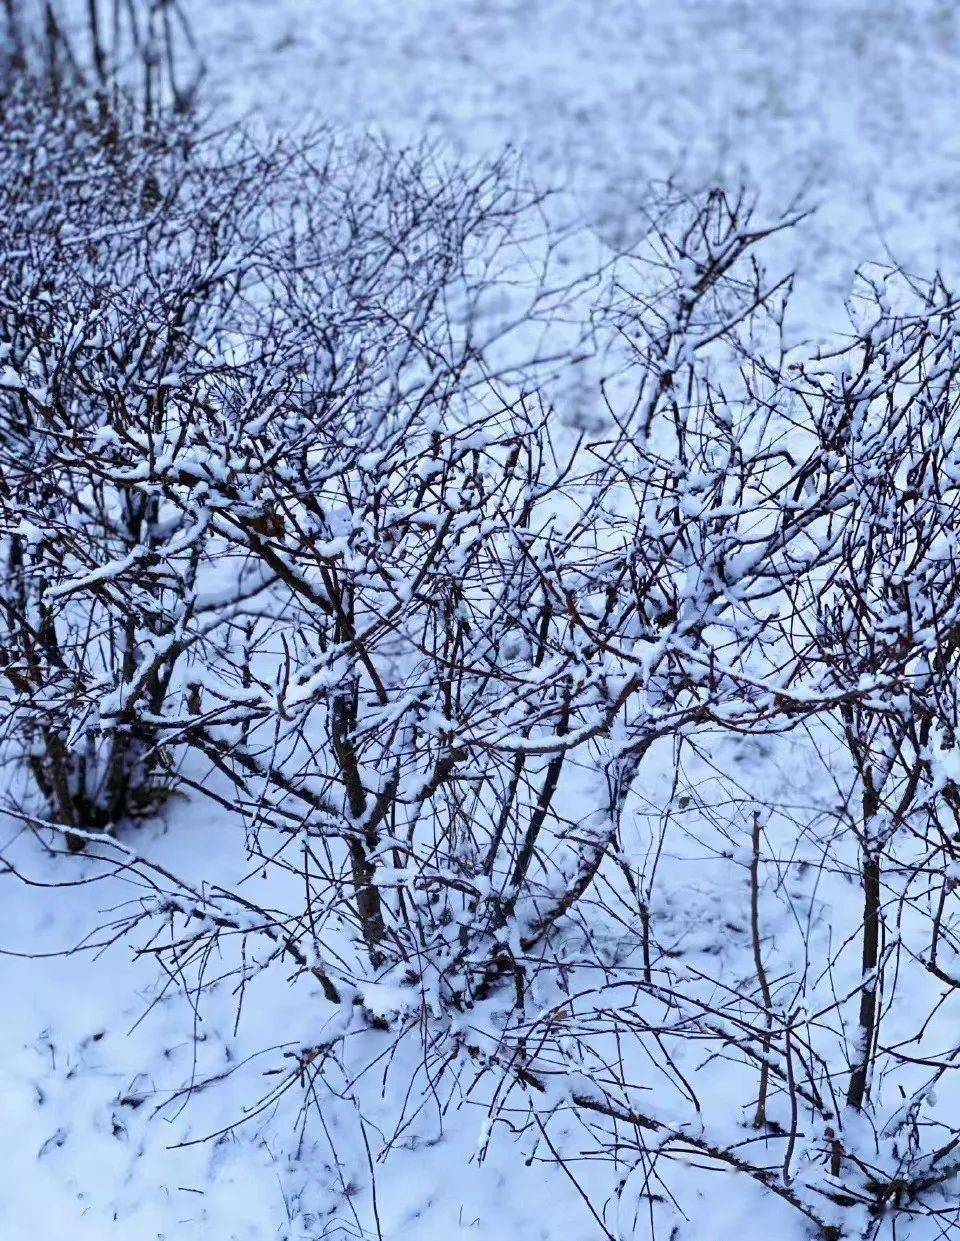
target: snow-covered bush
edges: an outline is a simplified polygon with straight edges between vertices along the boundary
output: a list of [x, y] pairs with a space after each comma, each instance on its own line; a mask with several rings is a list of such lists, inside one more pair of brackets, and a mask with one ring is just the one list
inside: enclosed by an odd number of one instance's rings
[[[394, 1143], [426, 1100], [466, 1081], [487, 1100], [491, 1118], [567, 1159], [574, 1122], [618, 1172], [621, 1219], [632, 1201], [656, 1203], [690, 1159], [745, 1176], [782, 1200], [821, 1237], [871, 1236], [899, 1211], [939, 1218], [956, 1146], [948, 1114], [929, 1091], [951, 1071], [952, 1055], [931, 1046], [920, 1058], [878, 1043], [880, 978], [896, 963], [952, 987], [952, 835], [942, 823], [952, 801], [952, 721], [954, 305], [938, 288], [904, 317], [879, 293], [874, 314], [838, 357], [799, 364], [781, 342], [785, 286], [767, 287], [749, 252], [764, 236], [744, 202], [717, 195], [673, 213], [651, 240], [655, 285], [625, 266], [609, 316], [619, 381], [608, 389], [613, 438], [568, 442], [544, 405], [484, 372], [481, 350], [460, 354], [419, 327], [370, 371], [364, 400], [326, 417], [329, 384], [298, 389], [292, 418], [255, 424], [250, 480], [225, 538], [276, 585], [246, 622], [242, 654], [205, 669], [199, 699], [230, 722], [204, 739], [234, 774], [233, 802], [258, 861], [298, 883], [303, 902], [267, 908], [232, 890], [201, 897], [142, 866], [159, 892], [144, 911], [177, 926], [167, 966], [187, 978], [207, 950], [268, 938], [268, 954], [235, 961], [244, 983], [286, 957], [332, 1007], [323, 1041], [305, 1040], [286, 1081], [335, 1085], [364, 1071], [363, 1031], [386, 1034], [398, 1071]], [[838, 954], [812, 930], [799, 941], [817, 969], [769, 959], [763, 933], [775, 803], [743, 805], [729, 861], [747, 872], [747, 975], [731, 983], [696, 964], [677, 964], [659, 936], [653, 878], [636, 865], [645, 773], [662, 771], [664, 746], [693, 754], [726, 735], [830, 734], [837, 720], [845, 730], [853, 764], [829, 760], [875, 808], [826, 838], [817, 866], [856, 877], [865, 901]], [[740, 1102], [719, 1104], [707, 1066], [721, 1056]], [[323, 329], [307, 350], [332, 375], [343, 371]], [[891, 899], [899, 910], [896, 946], [885, 929]], [[890, 590], [901, 600], [897, 633], [888, 622]], [[929, 993], [924, 1013], [932, 1019], [944, 997]], [[905, 829], [906, 853], [887, 847]], [[657, 1065], [654, 1094], [642, 1064]], [[303, 305], [299, 287], [283, 315]]]
[[[212, 654], [248, 625], [247, 643], [263, 636], [252, 601], [274, 584], [268, 616], [281, 588], [307, 579], [270, 540], [300, 502], [317, 504], [323, 488], [317, 470], [344, 478], [362, 455], [368, 472], [375, 441], [354, 439], [350, 420], [437, 419], [447, 406], [472, 400], [475, 306], [508, 248], [491, 239], [514, 228], [521, 198], [505, 166], [466, 174], [445, 171], [428, 151], [394, 155], [371, 144], [347, 146], [322, 136], [301, 145], [256, 147], [237, 135], [214, 143], [175, 123], [143, 131], [139, 109], [130, 110], [104, 141], [97, 105], [48, 101], [14, 90], [5, 101], [0, 145], [2, 404], [6, 737], [26, 759], [44, 803], [40, 816], [87, 831], [111, 826], [150, 804], [186, 740], [206, 753], [240, 745], [222, 730], [238, 709], [201, 691], [204, 666], [218, 676], [225, 665]], [[326, 535], [312, 517], [307, 547]], [[468, 249], [478, 278], [462, 278]], [[205, 649], [194, 680], [184, 669]], [[322, 625], [309, 641], [328, 640]]]
[[146, 138], [132, 112], [105, 141], [98, 111], [84, 103], [55, 103], [17, 86], [2, 99], [0, 321], [4, 554], [4, 633], [5, 735], [25, 755], [45, 804], [41, 812], [59, 823], [96, 830], [120, 821], [152, 800], [166, 757], [144, 715], [162, 711], [181, 653], [182, 617], [190, 602], [202, 531], [190, 531], [170, 513], [161, 496], [101, 470], [96, 447], [116, 436], [140, 442], [145, 429], [176, 417], [175, 377], [180, 366], [213, 344], [232, 293], [217, 269], [224, 187], [210, 180], [210, 211], [185, 209], [199, 170], [190, 164], [188, 131]]
[[[302, 1115], [338, 1095], [354, 1101], [375, 1066], [396, 1106], [376, 1120], [382, 1158], [426, 1109], [473, 1097], [488, 1110], [487, 1143], [503, 1128], [577, 1175], [580, 1157], [614, 1166], [607, 1204], [583, 1193], [607, 1236], [685, 1227], [669, 1204], [691, 1163], [752, 1181], [821, 1238], [874, 1237], [905, 1219], [942, 1220], [960, 1138], [950, 1115], [956, 1054], [944, 1032], [957, 990], [957, 433], [958, 307], [940, 284], [923, 291], [893, 277], [872, 281], [836, 356], [809, 356], [786, 340], [789, 281], [767, 281], [755, 253], [770, 234], [745, 196], [666, 202], [640, 253], [617, 262], [600, 308], [584, 315], [582, 285], [555, 280], [550, 231], [509, 161], [473, 169], [446, 166], [435, 153], [319, 139], [258, 147], [236, 134], [212, 142], [190, 126], [102, 128], [100, 109], [9, 96], [0, 141], [0, 517], [4, 542], [3, 739], [35, 786], [13, 811], [39, 828], [57, 827], [139, 887], [110, 927], [142, 944], [200, 1005], [210, 958], [220, 961], [214, 988], [299, 987], [304, 1029], [280, 1032], [288, 1059], [254, 1114], [302, 1089]], [[164, 780], [215, 802], [235, 826], [267, 896], [217, 875], [184, 880], [107, 833], [152, 802]], [[732, 769], [739, 746], [775, 748], [806, 734], [837, 796], [799, 811], [762, 779], [749, 788]], [[662, 878], [663, 858], [689, 858], [694, 844], [736, 895], [718, 916], [730, 946], [688, 947], [693, 913], [676, 907], [677, 870]], [[585, 342], [604, 360], [604, 431], [588, 436], [554, 408]], [[863, 899], [818, 907], [820, 881], [859, 886]]]

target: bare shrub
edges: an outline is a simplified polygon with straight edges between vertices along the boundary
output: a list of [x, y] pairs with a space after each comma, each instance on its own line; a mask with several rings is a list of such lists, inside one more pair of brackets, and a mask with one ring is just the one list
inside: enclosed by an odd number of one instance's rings
[[[238, 988], [281, 969], [324, 1006], [323, 1039], [305, 1033], [261, 1106], [302, 1087], [305, 1108], [384, 1060], [399, 1101], [384, 1155], [419, 1111], [453, 1092], [483, 1100], [491, 1120], [578, 1172], [566, 1144], [575, 1124], [591, 1159], [612, 1164], [612, 1208], [660, 1208], [688, 1162], [733, 1172], [781, 1199], [821, 1238], [874, 1237], [900, 1218], [944, 1219], [960, 1132], [929, 1092], [954, 1072], [956, 1054], [935, 1043], [955, 994], [957, 808], [956, 303], [939, 282], [920, 290], [894, 275], [867, 282], [851, 338], [830, 358], [787, 347], [788, 281], [768, 281], [755, 252], [796, 215], [763, 226], [745, 195], [666, 202], [640, 254], [618, 260], [599, 306], [584, 314], [581, 283], [554, 279], [555, 237], [509, 161], [464, 171], [435, 155], [320, 139], [259, 149], [240, 137], [212, 143], [187, 125], [96, 142], [96, 112], [11, 100], [1, 138], [0, 427], [6, 742], [35, 783], [15, 812], [40, 830], [54, 826], [138, 887], [108, 934], [133, 937], [196, 997], [213, 950]], [[213, 800], [243, 826], [249, 858], [286, 893], [280, 906], [225, 883], [184, 881], [108, 833], [148, 801], [164, 777]], [[740, 944], [732, 977], [670, 938], [661, 857], [693, 845], [722, 865], [737, 904], [723, 929]], [[686, 781], [687, 764], [718, 767], [735, 744], [774, 747], [797, 733], [813, 739], [838, 797], [804, 816], [720, 770], [716, 797]], [[571, 432], [542, 382], [599, 345], [606, 365], [603, 433]], [[815, 884], [836, 879], [863, 892], [857, 913], [816, 914]], [[912, 1050], [892, 1023], [898, 987], [918, 1009]], [[797, 924], [776, 941], [764, 928], [786, 906]], [[704, 1088], [722, 1063], [723, 1106]]]
[[[108, 145], [100, 143], [95, 114], [82, 104], [50, 107], [11, 96], [5, 104], [2, 235], [3, 438], [7, 732], [23, 751], [53, 821], [96, 830], [133, 813], [174, 759], [173, 743], [192, 735], [202, 749], [223, 708], [194, 721], [183, 704], [200, 700], [200, 682], [186, 684], [183, 668], [194, 649], [234, 633], [233, 611], [249, 609], [246, 598], [289, 576], [286, 554], [273, 554], [270, 541], [289, 504], [270, 487], [271, 469], [285, 469], [293, 497], [296, 467], [309, 472], [335, 433], [349, 435], [351, 417], [392, 419], [400, 407], [426, 418], [470, 392], [472, 294], [458, 289], [457, 326], [447, 302], [471, 246], [481, 294], [500, 249], [490, 238], [513, 227], [522, 192], [503, 169], [450, 175], [427, 152], [392, 155], [371, 145], [348, 149], [323, 136], [300, 147], [205, 142], [189, 127], [144, 135], [134, 121]], [[239, 570], [219, 585], [204, 568], [214, 556]]]

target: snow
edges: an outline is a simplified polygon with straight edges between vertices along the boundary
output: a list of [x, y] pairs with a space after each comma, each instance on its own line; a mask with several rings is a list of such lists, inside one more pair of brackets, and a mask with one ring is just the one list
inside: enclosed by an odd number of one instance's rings
[[310, 117], [344, 126], [376, 126], [404, 140], [431, 134], [472, 157], [513, 144], [542, 185], [567, 188], [602, 238], [619, 249], [643, 235], [641, 212], [653, 184], [670, 179], [686, 187], [744, 184], [760, 193], [768, 210], [782, 209], [797, 199], [816, 210], [786, 245], [783, 266], [799, 272], [798, 328], [818, 332], [839, 324], [854, 267], [893, 254], [910, 270], [925, 273], [940, 265], [956, 274], [960, 252], [955, 222], [960, 144], [955, 108], [960, 88], [960, 12], [951, 0], [764, 0], [595, 0], [466, 0], [452, 5], [441, 0], [229, 0], [201, 0], [189, 10], [199, 39], [210, 46], [209, 83], [230, 109], [280, 125]]
[[[148, 952], [88, 936], [148, 896], [124, 868], [131, 851], [174, 871], [207, 895], [210, 881], [262, 891], [270, 882], [246, 860], [230, 813], [190, 795], [103, 849], [110, 862], [72, 859], [69, 888], [39, 888], [64, 881], [66, 859], [47, 856], [12, 817], [3, 820], [0, 854], [18, 871], [0, 875], [0, 1099], [0, 1235], [11, 1240], [65, 1236], [82, 1241], [318, 1241], [323, 1238], [597, 1241], [602, 1237], [800, 1241], [807, 1234], [797, 1213], [741, 1176], [704, 1170], [695, 1154], [684, 1171], [683, 1220], [664, 1191], [653, 1205], [644, 1195], [642, 1165], [594, 1162], [575, 1119], [562, 1113], [548, 1134], [491, 1120], [489, 1093], [433, 1095], [415, 1032], [386, 1066], [356, 1047], [355, 997], [377, 1018], [411, 1015], [419, 1001], [400, 978], [377, 979], [335, 1005], [310, 978], [293, 986], [262, 966], [274, 948], [263, 938], [249, 960], [240, 1016], [236, 977], [216, 986], [197, 1007], [166, 981]], [[538, 182], [563, 188], [559, 209], [617, 250], [638, 242], [652, 184], [671, 178], [684, 187], [747, 183], [773, 208], [800, 201], [817, 209], [772, 248], [775, 267], [798, 272], [792, 332], [823, 335], [840, 320], [854, 267], [892, 252], [912, 270], [960, 272], [957, 220], [960, 159], [960, 9], [949, 0], [764, 0], [461, 0], [194, 0], [189, 15], [208, 62], [208, 87], [227, 112], [279, 127], [311, 118], [411, 139], [427, 134], [474, 158], [513, 143]], [[694, 993], [721, 989], [750, 973], [751, 943], [742, 917], [751, 852], [747, 806], [777, 804], [765, 831], [797, 868], [770, 863], [764, 898], [765, 933], [800, 977], [805, 967], [797, 927], [812, 925], [821, 946], [850, 932], [859, 895], [843, 871], [849, 855], [816, 837], [835, 795], [829, 736], [727, 741], [686, 770], [678, 802], [667, 755], [645, 775], [634, 828], [618, 855], [652, 885], [660, 938]], [[316, 1047], [342, 1045], [341, 1097], [328, 1097], [307, 1126], [300, 1108]], [[741, 1069], [716, 1072], [705, 1110], [734, 1135], [743, 1094]], [[332, 659], [288, 686], [285, 708], [338, 683]], [[833, 1002], [826, 978], [809, 978], [806, 992], [791, 998], [801, 1021]], [[567, 810], [580, 833], [602, 833], [610, 825], [581, 792]], [[939, 1092], [918, 1088], [915, 1104], [947, 1115], [960, 1104], [958, 1086], [944, 1081]], [[936, 780], [956, 780], [960, 751], [935, 736], [930, 747]], [[707, 505], [712, 476], [692, 473], [678, 503], [689, 516]], [[52, 589], [51, 599], [128, 569], [137, 554]], [[559, 1075], [555, 1102], [591, 1090], [589, 1071]], [[884, 1036], [914, 1038], [912, 1007], [900, 999]], [[536, 751], [512, 719], [497, 720], [499, 746]], [[686, 828], [658, 852], [655, 824], [670, 811]], [[844, 956], [832, 983], [855, 989], [862, 980], [858, 961]], [[594, 1206], [549, 1155], [550, 1141], [565, 1151]], [[501, 1037], [495, 1012], [470, 1014], [487, 1044]], [[413, 888], [411, 869], [382, 870], [379, 883]], [[532, 687], [551, 678], [548, 660], [517, 675]], [[546, 995], [535, 1020], [549, 1024], [565, 1001]], [[333, 559], [350, 545], [346, 534], [317, 548]], [[416, 1080], [412, 1103], [397, 1100], [394, 1083]], [[212, 455], [193, 464], [204, 479], [222, 467]], [[596, 935], [618, 953], [616, 927], [600, 925]], [[522, 935], [520, 912], [503, 933], [516, 948]], [[952, 1037], [945, 1015], [931, 1028], [930, 1041]], [[18, 390], [24, 381], [4, 365], [0, 386]], [[235, 1128], [239, 1113], [262, 1097], [268, 1103]], [[282, 909], [288, 895], [280, 882], [267, 903]], [[935, 1231], [917, 1225], [908, 1241], [932, 1241]], [[422, 723], [441, 735], [450, 725], [437, 714]], [[202, 927], [210, 904], [184, 911]], [[429, 778], [407, 775], [411, 800]], [[368, 453], [360, 468], [376, 472], [381, 456]], [[220, 689], [253, 702], [260, 690]], [[159, 382], [172, 390], [186, 381], [173, 373]], [[793, 823], [802, 816], [809, 829], [796, 841]], [[750, 568], [745, 553], [731, 580]]]

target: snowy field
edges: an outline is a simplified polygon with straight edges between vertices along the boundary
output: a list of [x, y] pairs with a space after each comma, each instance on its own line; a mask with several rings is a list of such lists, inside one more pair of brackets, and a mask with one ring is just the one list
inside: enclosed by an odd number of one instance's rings
[[960, 165], [960, 11], [948, 0], [896, 0], [881, 4], [844, 0], [771, 0], [759, 5], [737, 0], [605, 0], [591, 5], [568, 0], [478, 0], [465, 3], [299, 0], [205, 1], [194, 5], [198, 38], [209, 47], [210, 84], [234, 110], [282, 126], [316, 117], [347, 126], [377, 127], [408, 141], [429, 134], [474, 157], [513, 144], [542, 185], [572, 189], [585, 219], [614, 247], [629, 246], [637, 238], [636, 205], [648, 200], [651, 184], [673, 179], [687, 188], [744, 184], [757, 192], [771, 213], [799, 198], [816, 213], [791, 242], [784, 261], [798, 273], [811, 328], [845, 297], [855, 265], [893, 255], [904, 266], [924, 273], [960, 259], [955, 226]]
[[[960, 274], [960, 7], [951, 0], [403, 0], [190, 0], [190, 18], [207, 64], [206, 90], [223, 113], [280, 128], [318, 122], [410, 140], [435, 137], [448, 150], [477, 159], [512, 145], [538, 185], [554, 188], [604, 246], [620, 251], [639, 241], [641, 208], [664, 180], [690, 190], [746, 185], [771, 212], [799, 203], [813, 213], [769, 251], [774, 268], [798, 273], [792, 333], [820, 337], [844, 322], [844, 300], [857, 265], [893, 259], [914, 272]], [[267, 1093], [297, 1047], [322, 1036], [325, 1009], [319, 984], [288, 988], [274, 979], [245, 998], [240, 1022], [232, 984], [197, 1006], [167, 985], [150, 955], [135, 959], [125, 941], [88, 950], [87, 938], [130, 898], [121, 877], [90, 885], [96, 864], [74, 860], [72, 888], [50, 892], [63, 871], [8, 819], [0, 852], [22, 872], [0, 876], [0, 1239], [7, 1241], [309, 1241], [378, 1238], [382, 1241], [671, 1241], [758, 1241], [765, 1236], [800, 1241], [808, 1235], [795, 1211], [732, 1173], [703, 1173], [690, 1158], [682, 1232], [665, 1204], [646, 1214], [628, 1192], [614, 1197], [610, 1169], [581, 1154], [578, 1133], [488, 1132], [485, 1106], [455, 1096], [427, 1102], [382, 1162], [377, 1142], [397, 1124], [396, 1104], [372, 1070], [322, 1105], [307, 1129], [296, 1088], [235, 1129], [237, 1110]], [[816, 871], [826, 849], [816, 830], [792, 840], [791, 823], [815, 824], [834, 794], [819, 747], [801, 733], [771, 741], [726, 741], [682, 773], [692, 791], [715, 808], [666, 842], [652, 911], [671, 955], [721, 988], [749, 973], [752, 950], [743, 911], [749, 865], [730, 805], [758, 797], [779, 807], [769, 829], [778, 874], [771, 874], [766, 933], [799, 973], [804, 969], [794, 927], [807, 918], [824, 946], [856, 923], [859, 894], [839, 868]], [[191, 794], [129, 837], [138, 851], [198, 884], [227, 872], [249, 891], [264, 881], [247, 863], [231, 816]], [[674, 793], [669, 754], [654, 762], [636, 809], [635, 849], [642, 854]], [[904, 1241], [960, 1237], [960, 1223], [944, 1219], [902, 1234]], [[915, 1037], [909, 1003], [889, 1014], [890, 1039]], [[719, 1068], [712, 1108], [737, 1090]], [[855, 987], [858, 963], [844, 958], [835, 977]], [[560, 1141], [576, 1179], [552, 1160], [549, 1141]], [[940, 1106], [960, 1108], [960, 1089], [944, 1086]], [[939, 1016], [947, 1039], [956, 1001]]]

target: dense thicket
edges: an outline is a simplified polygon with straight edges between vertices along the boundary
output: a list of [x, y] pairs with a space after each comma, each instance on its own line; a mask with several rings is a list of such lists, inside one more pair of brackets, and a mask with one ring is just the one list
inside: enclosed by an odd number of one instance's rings
[[[960, 1128], [932, 1087], [953, 1081], [956, 1054], [940, 1037], [956, 1002], [958, 833], [957, 302], [939, 281], [921, 289], [894, 272], [861, 277], [850, 336], [833, 356], [811, 356], [783, 341], [789, 282], [768, 283], [754, 254], [774, 228], [759, 225], [748, 200], [719, 192], [664, 205], [641, 254], [619, 258], [589, 305], [584, 282], [555, 279], [554, 240], [510, 161], [465, 171], [424, 150], [402, 152], [327, 136], [257, 146], [238, 134], [209, 139], [186, 121], [143, 126], [142, 111], [104, 102], [11, 91], [0, 123], [0, 492], [3, 740], [13, 771], [11, 812], [49, 839], [118, 864], [142, 889], [115, 934], [161, 924], [175, 932], [150, 946], [184, 982], [214, 943], [238, 976], [281, 970], [335, 1013], [323, 1043], [306, 1041], [289, 1079], [317, 1090], [366, 1031], [423, 1045], [404, 1099], [480, 1078], [493, 1120], [548, 1132], [578, 1116], [596, 1153], [615, 1163], [619, 1197], [654, 1201], [671, 1160], [731, 1169], [784, 1199], [823, 1237], [874, 1236], [891, 1221], [952, 1211], [945, 1194], [960, 1165]], [[742, 873], [749, 977], [710, 978], [659, 938], [657, 862], [666, 832], [683, 836], [691, 791], [677, 792], [684, 754], [801, 730], [818, 740], [837, 796], [784, 845], [782, 808], [756, 799], [697, 803], [702, 822], [724, 820], [730, 865]], [[176, 787], [234, 813], [251, 856], [270, 872], [299, 876], [300, 903], [280, 910], [214, 881], [202, 891], [139, 856], [128, 823]], [[855, 877], [862, 898], [837, 938], [821, 935], [810, 911], [794, 943], [768, 943], [761, 926], [793, 849], [798, 865]], [[586, 349], [606, 368], [595, 397], [603, 431], [575, 434], [564, 377]], [[649, 839], [647, 772], [666, 765], [676, 778]], [[700, 1098], [720, 1056], [739, 1102], [718, 1112]], [[903, 994], [923, 1017], [912, 1045], [883, 1033]]]

